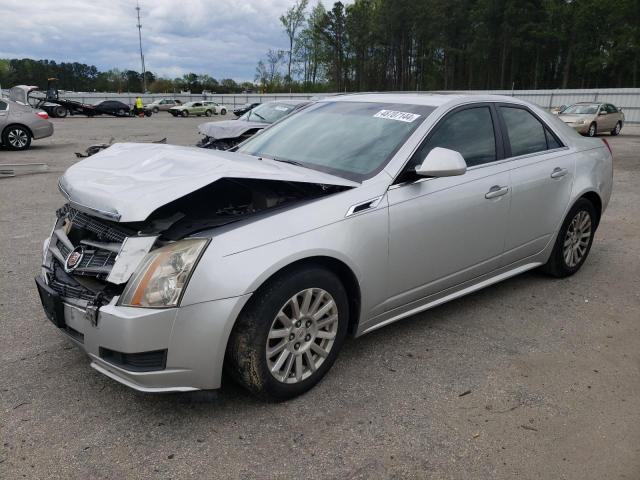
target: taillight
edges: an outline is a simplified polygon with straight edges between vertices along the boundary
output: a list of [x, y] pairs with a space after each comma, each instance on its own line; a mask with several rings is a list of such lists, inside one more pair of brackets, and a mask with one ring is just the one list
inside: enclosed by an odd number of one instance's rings
[[608, 149], [611, 155], [612, 155], [612, 150], [610, 145], [608, 141], [604, 138], [602, 138], [602, 140]]
[[45, 112], [43, 111], [39, 111], [35, 113], [41, 118], [46, 120], [49, 119], [49, 115]]

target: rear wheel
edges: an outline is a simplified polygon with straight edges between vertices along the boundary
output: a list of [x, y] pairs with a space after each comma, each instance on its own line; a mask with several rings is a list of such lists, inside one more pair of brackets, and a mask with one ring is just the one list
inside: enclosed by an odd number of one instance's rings
[[622, 126], [621, 122], [617, 122], [616, 125], [612, 131], [610, 132], [612, 136], [616, 136], [620, 133]]
[[595, 122], [592, 122], [587, 132], [587, 136], [591, 137], [595, 137], [597, 134], [597, 126]]
[[30, 131], [25, 127], [18, 125], [11, 125], [4, 130], [2, 136], [2, 141], [5, 146], [12, 150], [25, 150], [29, 148], [32, 138]]
[[584, 198], [580, 198], [569, 212], [558, 234], [554, 248], [547, 263], [541, 269], [547, 273], [558, 278], [572, 275], [580, 269], [588, 256], [593, 241], [597, 219], [597, 213], [592, 203]]
[[317, 384], [332, 366], [346, 337], [349, 311], [345, 289], [335, 274], [319, 266], [304, 266], [272, 280], [258, 291], [238, 318], [228, 345], [226, 367], [237, 381], [255, 395], [268, 400], [284, 400], [302, 394]]
[[64, 118], [67, 116], [68, 112], [66, 108], [62, 106], [58, 106], [54, 108], [53, 113], [55, 117], [60, 118]]

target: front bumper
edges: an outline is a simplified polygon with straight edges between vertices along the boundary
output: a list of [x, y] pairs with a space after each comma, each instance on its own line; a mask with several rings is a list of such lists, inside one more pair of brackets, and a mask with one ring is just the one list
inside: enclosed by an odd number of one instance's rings
[[[57, 328], [88, 354], [93, 368], [109, 377], [134, 389], [145, 392], [170, 392], [220, 388], [222, 369], [227, 341], [236, 317], [251, 295], [247, 295], [169, 309], [148, 309], [116, 306], [117, 297], [99, 309], [95, 323], [86, 314], [86, 310], [61, 297], [64, 321]], [[151, 371], [141, 371], [113, 363], [112, 357], [104, 354], [109, 351], [125, 354], [138, 354], [148, 352], [166, 351], [164, 368]]]
[[589, 124], [587, 122], [586, 124], [580, 123], [566, 123], [566, 126], [567, 125], [575, 130], [579, 133], [581, 134], [585, 134], [588, 132], [589, 128]]

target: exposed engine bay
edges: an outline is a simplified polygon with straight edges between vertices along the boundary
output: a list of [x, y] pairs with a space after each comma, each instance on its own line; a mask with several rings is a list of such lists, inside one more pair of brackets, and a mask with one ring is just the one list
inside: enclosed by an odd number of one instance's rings
[[202, 139], [197, 142], [196, 147], [218, 150], [229, 150], [237, 146], [257, 133], [261, 129], [252, 129], [234, 138], [227, 138], [219, 139], [208, 136], [205, 135]]

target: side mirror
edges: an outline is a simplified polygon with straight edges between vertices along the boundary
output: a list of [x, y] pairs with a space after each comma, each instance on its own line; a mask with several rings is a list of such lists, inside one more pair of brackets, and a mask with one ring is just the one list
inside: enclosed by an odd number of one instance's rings
[[463, 175], [466, 171], [467, 166], [465, 160], [459, 152], [441, 147], [436, 147], [430, 151], [422, 163], [417, 167], [415, 171], [419, 176], [428, 177], [443, 177]]
[[600, 111], [598, 114], [600, 116], [605, 115], [608, 113], [605, 111]]

